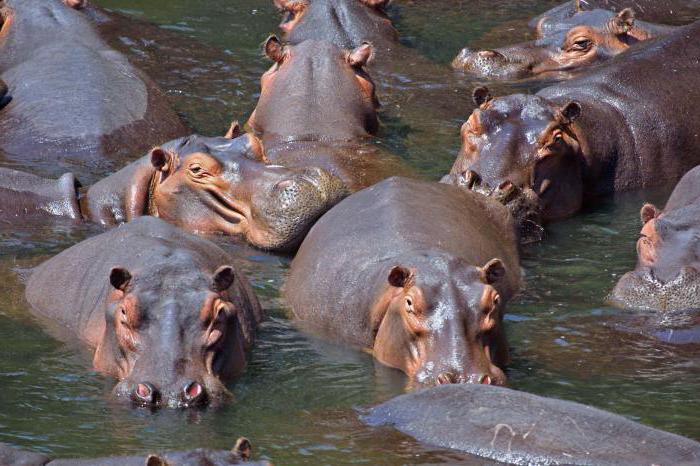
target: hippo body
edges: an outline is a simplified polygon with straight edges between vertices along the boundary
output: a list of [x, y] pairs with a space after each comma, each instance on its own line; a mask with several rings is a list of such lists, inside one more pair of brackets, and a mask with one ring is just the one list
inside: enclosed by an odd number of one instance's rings
[[205, 137], [196, 134], [170, 141], [154, 149], [147, 155], [87, 188], [78, 189], [79, 184], [71, 173], [64, 174], [59, 180], [48, 180], [23, 172], [0, 168], [0, 220], [10, 222], [24, 219], [31, 215], [67, 217], [76, 220], [84, 219], [106, 226], [113, 226], [146, 215], [157, 216], [193, 232], [244, 236], [247, 241], [261, 249], [288, 250], [295, 248], [316, 219], [346, 195], [346, 189], [342, 182], [325, 171], [314, 167], [296, 170], [264, 164], [260, 157], [258, 140], [249, 134], [232, 137]]
[[120, 379], [114, 393], [148, 405], [190, 406], [208, 402], [215, 403], [225, 400], [227, 392], [222, 383], [241, 373], [246, 365], [246, 352], [253, 344], [257, 325], [263, 318], [262, 310], [245, 277], [233, 268], [231, 257], [209, 241], [186, 233], [157, 218], [146, 216], [75, 245], [35, 268], [27, 281], [26, 297], [35, 313], [57, 324], [95, 350], [94, 365], [97, 370]]
[[107, 46], [99, 36], [88, 18], [57, 0], [5, 0], [0, 10], [2, 29], [0, 33], [0, 76], [7, 84], [11, 101], [0, 110], [0, 159], [6, 163], [31, 167], [49, 176], [55, 176], [67, 170], [76, 171], [83, 179], [106, 173], [119, 166], [121, 161], [158, 143], [184, 134], [186, 130], [162, 93], [152, 81], [131, 65], [124, 56]]
[[402, 395], [370, 410], [363, 420], [372, 425], [390, 425], [424, 443], [440, 447], [453, 449], [511, 464], [627, 465], [654, 464], [692, 465], [700, 463], [700, 443], [677, 435], [651, 428], [614, 414], [573, 402], [542, 397], [505, 388], [471, 385], [452, 385], [431, 388]]
[[617, 13], [627, 8], [633, 8], [637, 16], [644, 21], [678, 25], [684, 25], [696, 19], [700, 13], [700, 0], [572, 0], [551, 9], [533, 19], [529, 24], [534, 30], [545, 16], [554, 23], [568, 20], [579, 11], [588, 11], [598, 9], [603, 9]]
[[[486, 88], [474, 90], [476, 109], [462, 128], [462, 149], [452, 169], [451, 174], [470, 173], [493, 188], [507, 181], [538, 197], [543, 220], [554, 220], [574, 214], [586, 203], [613, 192], [673, 183], [700, 161], [700, 111], [695, 103], [700, 101], [700, 43], [696, 40], [700, 35], [700, 21], [678, 29], [667, 36], [649, 41], [574, 79], [545, 88], [535, 95], [517, 94], [493, 99]], [[673, 79], [668, 78], [672, 69]]]
[[642, 207], [641, 218], [643, 225], [637, 244], [638, 261], [635, 270], [625, 274], [619, 281], [608, 299], [612, 304], [625, 308], [661, 311], [683, 311], [700, 309], [700, 261], [698, 237], [700, 236], [700, 165], [686, 174], [679, 182], [673, 191], [663, 211], [650, 204], [646, 204]]
[[377, 148], [369, 139], [379, 128], [376, 109], [378, 105], [372, 79], [363, 68], [372, 54], [372, 45], [364, 44], [350, 52], [325, 41], [309, 40], [294, 46], [283, 46], [273, 35], [265, 44], [266, 54], [276, 63], [261, 77], [261, 94], [256, 107], [247, 124], [261, 140], [267, 161], [295, 168], [318, 166], [341, 178], [352, 191], [368, 186], [391, 175], [408, 173], [397, 157]]
[[[293, 262], [284, 290], [295, 317], [303, 327], [341, 342], [370, 350], [382, 363], [402, 370], [420, 382], [468, 382], [503, 383], [504, 375], [497, 366], [507, 361], [507, 349], [500, 324], [503, 304], [519, 290], [520, 276], [514, 227], [505, 207], [488, 198], [447, 185], [393, 177], [348, 197], [320, 219], [307, 236]], [[433, 221], [415, 222], [415, 212], [428, 212]]]

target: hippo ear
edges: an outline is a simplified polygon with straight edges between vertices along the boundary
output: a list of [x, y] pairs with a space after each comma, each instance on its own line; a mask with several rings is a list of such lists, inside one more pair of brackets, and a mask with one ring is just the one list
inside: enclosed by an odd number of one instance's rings
[[633, 8], [625, 8], [618, 13], [611, 21], [611, 28], [614, 33], [619, 35], [624, 34], [628, 32], [633, 28], [635, 19], [635, 14]]
[[110, 276], [110, 282], [113, 287], [118, 290], [124, 291], [130, 282], [132, 278], [132, 276], [128, 270], [120, 267], [116, 267], [111, 269]]
[[361, 0], [359, 1], [369, 7], [373, 8], [382, 9], [386, 7], [392, 1], [390, 0]]
[[561, 108], [558, 113], [557, 118], [562, 125], [567, 125], [571, 123], [580, 117], [582, 109], [580, 103], [576, 101], [571, 101]]
[[275, 35], [271, 35], [264, 43], [264, 51], [266, 56], [271, 60], [277, 63], [281, 63], [284, 58], [284, 48], [280, 41]]
[[240, 136], [241, 134], [241, 128], [239, 123], [238, 120], [234, 120], [225, 134], [224, 137], [228, 139], [234, 139]]
[[157, 148], [152, 149], [150, 156], [152, 166], [157, 170], [161, 172], [165, 172], [169, 171], [172, 160], [172, 155], [170, 152], [159, 147], [155, 147]]
[[659, 215], [659, 211], [655, 205], [649, 203], [645, 203], [642, 207], [640, 211], [640, 218], [643, 225], [655, 218]]
[[214, 273], [212, 280], [211, 287], [212, 291], [217, 292], [222, 292], [228, 290], [233, 283], [234, 279], [234, 271], [233, 267], [228, 265], [224, 265], [219, 267]]
[[399, 266], [394, 266], [391, 270], [388, 276], [388, 283], [392, 286], [398, 288], [406, 288], [410, 287], [413, 281], [413, 272], [409, 269], [405, 267]]
[[165, 459], [160, 456], [154, 454], [150, 454], [146, 459], [145, 464], [145, 466], [169, 466], [169, 464]]
[[499, 259], [492, 259], [484, 265], [481, 269], [481, 278], [484, 283], [492, 285], [498, 282], [503, 279], [506, 273], [506, 270], [501, 260]]
[[251, 456], [252, 451], [252, 447], [251, 443], [248, 439], [244, 437], [237, 438], [237, 440], [232, 450], [232, 453], [237, 454], [240, 458], [244, 460], [248, 460]]
[[473, 101], [478, 108], [485, 103], [489, 102], [493, 98], [488, 88], [486, 87], [478, 87], [473, 90], [472, 96]]
[[361, 67], [366, 65], [370, 61], [373, 56], [373, 46], [370, 42], [364, 41], [361, 45], [348, 54], [347, 61], [350, 66], [357, 67]]

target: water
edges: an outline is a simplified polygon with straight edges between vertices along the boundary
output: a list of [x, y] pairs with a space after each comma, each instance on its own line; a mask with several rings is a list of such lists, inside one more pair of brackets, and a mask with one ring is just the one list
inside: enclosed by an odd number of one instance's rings
[[[242, 246], [227, 246], [239, 259], [237, 265], [248, 274], [268, 313], [247, 373], [231, 386], [237, 403], [218, 410], [189, 411], [131, 409], [108, 400], [113, 382], [90, 370], [90, 355], [75, 344], [54, 339], [29, 314], [15, 270], [30, 267], [99, 230], [96, 226], [58, 225], [47, 227], [0, 225], [0, 440], [61, 457], [122, 454], [197, 447], [230, 448], [238, 435], [253, 439], [256, 456], [272, 459], [276, 464], [407, 464], [446, 463], [485, 464], [483, 460], [421, 446], [388, 428], [370, 429], [358, 423], [355, 409], [378, 403], [405, 391], [406, 379], [400, 374], [377, 364], [366, 354], [324, 343], [300, 334], [290, 322], [279, 292], [289, 265], [289, 258], [273, 256]], [[513, 360], [507, 374], [513, 388], [594, 405], [656, 427], [700, 440], [700, 367], [697, 343], [665, 344], [677, 323], [651, 314], [630, 313], [606, 307], [603, 300], [619, 276], [634, 266], [639, 207], [646, 200], [662, 205], [670, 190], [626, 194], [568, 221], [551, 226], [547, 242], [527, 248], [522, 259], [527, 283], [522, 294], [509, 304], [506, 324]], [[187, 122], [203, 134], [222, 134], [232, 118], [246, 119], [257, 101], [259, 75], [269, 66], [258, 48], [269, 32], [275, 32], [279, 18], [268, 0], [211, 0], [193, 3], [183, 0], [107, 0], [102, 5], [161, 26], [120, 31], [118, 46], [159, 81]], [[427, 178], [435, 179], [449, 170], [459, 145], [458, 128], [471, 109], [469, 91], [474, 84], [459, 75], [422, 73], [415, 79], [403, 71], [378, 77], [384, 125], [377, 141], [398, 153]], [[462, 46], [500, 45], [529, 37], [523, 27], [529, 17], [557, 3], [550, 1], [456, 1], [423, 0], [400, 2], [391, 12], [406, 44], [444, 66]], [[490, 85], [495, 94], [538, 89], [542, 82]], [[673, 316], [688, 328], [700, 326], [698, 315]], [[432, 100], [430, 109], [422, 108], [421, 98]], [[445, 86], [444, 75], [454, 81]]]

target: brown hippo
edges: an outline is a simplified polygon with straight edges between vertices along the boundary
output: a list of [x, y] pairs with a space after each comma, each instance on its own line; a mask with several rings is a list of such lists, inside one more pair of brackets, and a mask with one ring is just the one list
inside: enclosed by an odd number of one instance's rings
[[297, 247], [314, 221], [346, 195], [346, 188], [339, 179], [319, 168], [291, 169], [265, 164], [261, 157], [259, 142], [255, 136], [232, 134], [232, 138], [201, 136], [197, 134], [171, 141], [153, 149], [147, 155], [85, 189], [80, 188], [72, 174], [65, 174], [58, 180], [47, 180], [26, 173], [0, 168], [0, 220], [8, 221], [33, 215], [52, 215], [87, 220], [109, 226], [125, 222], [144, 215], [157, 216], [192, 232], [240, 235], [256, 247], [274, 250], [289, 250]]
[[275, 64], [261, 77], [261, 94], [257, 105], [247, 124], [261, 139], [266, 158], [271, 162], [293, 167], [319, 166], [340, 177], [352, 191], [371, 185], [392, 174], [400, 174], [406, 171], [396, 157], [383, 153], [369, 142], [369, 137], [378, 129], [377, 105], [373, 81], [364, 69], [373, 52], [372, 44], [364, 44], [349, 52], [328, 42], [309, 40], [294, 46], [283, 46], [275, 36], [271, 36], [264, 45], [265, 53]]
[[519, 79], [554, 72], [567, 72], [584, 68], [590, 65], [604, 61], [626, 50], [631, 46], [639, 42], [670, 33], [675, 28], [668, 26], [658, 25], [635, 20], [634, 10], [627, 8], [616, 14], [602, 9], [577, 12], [568, 19], [549, 23], [546, 17], [537, 25], [542, 37], [536, 40], [496, 49], [473, 51], [465, 47], [453, 61], [453, 67], [481, 77], [505, 79]]
[[[451, 383], [460, 382], [504, 384], [505, 376], [500, 367], [507, 363], [508, 354], [502, 322], [505, 303], [519, 290], [520, 272], [514, 227], [507, 210], [500, 204], [486, 197], [443, 184], [392, 177], [347, 198], [323, 216], [309, 232], [292, 264], [285, 294], [296, 318], [303, 327], [342, 342], [369, 350], [381, 363], [401, 370], [418, 383]], [[416, 212], [429, 216], [417, 223]]]
[[186, 134], [186, 130], [162, 93], [153, 82], [131, 65], [124, 56], [107, 46], [84, 15], [65, 5], [59, 0], [3, 0], [0, 4], [0, 76], [6, 83], [12, 100], [0, 110], [0, 161], [32, 168], [44, 175], [56, 176], [69, 169], [86, 178], [108, 173], [121, 164], [125, 158], [146, 150], [158, 142]]
[[537, 200], [544, 220], [560, 219], [576, 213], [585, 202], [594, 202], [597, 197], [614, 192], [674, 182], [700, 161], [700, 109], [696, 104], [700, 99], [700, 41], [700, 21], [679, 29], [667, 36], [652, 40], [575, 79], [548, 87], [533, 95], [518, 94], [493, 99], [486, 88], [475, 89], [474, 98], [477, 107], [461, 129], [462, 147], [450, 173], [468, 175], [493, 188], [509, 182]]
[[0, 443], [0, 463], [4, 466], [139, 466], [217, 466], [236, 465], [244, 463], [249, 466], [261, 466], [270, 465], [268, 461], [256, 462], [248, 462], [252, 449], [249, 439], [241, 437], [230, 451], [202, 449], [197, 449], [185, 451], [154, 453], [143, 455], [82, 459], [52, 459], [42, 454], [21, 450], [8, 444]]
[[492, 387], [472, 385], [450, 385], [430, 388], [402, 395], [372, 409], [362, 419], [373, 426], [390, 425], [423, 443], [438, 447], [454, 449], [509, 464], [631, 465], [695, 465], [700, 463], [700, 443], [684, 437], [645, 426], [618, 415], [573, 402], [543, 397], [502, 387]]
[[635, 270], [624, 275], [616, 285], [609, 298], [610, 303], [627, 308], [666, 311], [700, 309], [700, 208], [700, 165], [686, 174], [674, 189], [663, 212], [651, 204], [644, 204], [640, 214], [643, 225], [637, 245], [638, 262]]
[[157, 218], [146, 216], [77, 244], [33, 269], [26, 285], [26, 298], [37, 315], [54, 323], [95, 350], [93, 362], [95, 369], [119, 380], [113, 392], [118, 397], [129, 399], [140, 405], [182, 407], [221, 403], [230, 397], [224, 383], [242, 372], [246, 365], [246, 353], [253, 345], [256, 328], [263, 318], [262, 310], [246, 278], [234, 268], [232, 257], [208, 240], [189, 234]]

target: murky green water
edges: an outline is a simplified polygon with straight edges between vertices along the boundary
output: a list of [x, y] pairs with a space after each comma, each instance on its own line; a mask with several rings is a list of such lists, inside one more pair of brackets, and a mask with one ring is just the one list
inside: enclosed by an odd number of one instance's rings
[[[0, 440], [63, 457], [101, 455], [200, 447], [229, 448], [239, 434], [252, 438], [258, 455], [280, 464], [399, 464], [452, 463], [485, 464], [481, 460], [423, 447], [387, 429], [368, 429], [357, 422], [354, 408], [375, 404], [402, 392], [406, 382], [403, 375], [375, 364], [368, 355], [310, 339], [296, 331], [288, 320], [278, 294], [290, 261], [241, 246], [230, 246], [258, 292], [270, 317], [261, 329], [247, 374], [231, 386], [238, 402], [220, 410], [187, 411], [131, 409], [107, 401], [113, 383], [90, 370], [90, 355], [76, 346], [51, 338], [28, 313], [14, 269], [28, 267], [100, 230], [96, 227], [63, 225], [42, 228], [0, 226]], [[684, 329], [700, 326], [698, 315], [683, 315], [668, 320], [606, 308], [603, 300], [619, 275], [633, 267], [639, 205], [647, 199], [662, 204], [669, 190], [624, 195], [576, 218], [551, 227], [547, 242], [527, 249], [522, 260], [527, 282], [523, 294], [510, 304], [506, 325], [514, 360], [507, 374], [514, 388], [595, 405], [657, 427], [700, 439], [700, 343], [670, 344], [663, 341], [670, 335], [691, 340], [694, 334]], [[120, 34], [119, 45], [138, 64], [145, 67], [170, 94], [179, 112], [198, 131], [211, 134], [223, 133], [232, 118], [246, 119], [257, 100], [258, 77], [268, 65], [257, 48], [269, 32], [275, 32], [279, 19], [269, 0], [107, 0], [102, 5], [159, 24], [162, 30], [137, 27]], [[446, 70], [434, 76], [418, 71], [412, 80], [409, 69], [379, 76], [384, 126], [377, 142], [395, 150], [426, 177], [436, 178], [448, 170], [458, 149], [458, 127], [471, 109], [468, 90], [474, 85]], [[529, 17], [557, 3], [550, 1], [474, 1], [406, 0], [391, 11], [406, 43], [443, 65], [464, 45], [498, 45], [528, 37], [523, 25]], [[542, 82], [520, 85], [492, 85], [496, 93], [536, 89]]]

